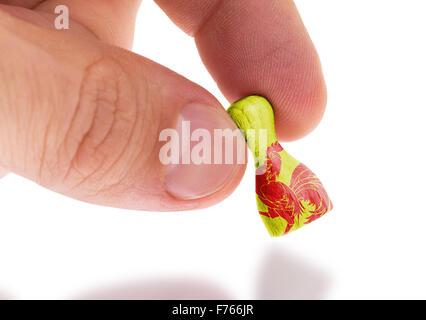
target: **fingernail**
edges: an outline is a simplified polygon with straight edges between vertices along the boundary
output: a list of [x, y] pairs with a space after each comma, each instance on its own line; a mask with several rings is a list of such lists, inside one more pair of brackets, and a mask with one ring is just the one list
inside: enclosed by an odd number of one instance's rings
[[[178, 133], [179, 137], [179, 162], [174, 164], [168, 164], [165, 176], [165, 187], [168, 193], [179, 199], [188, 200], [203, 198], [216, 192], [222, 188], [230, 181], [237, 170], [240, 159], [238, 159], [238, 151], [241, 149], [237, 147], [238, 139], [243, 139], [242, 135], [233, 139], [233, 143], [227, 145], [223, 137], [219, 143], [218, 133], [225, 129], [238, 130], [236, 126], [232, 120], [224, 110], [210, 106], [198, 104], [190, 104], [183, 107], [180, 112], [175, 129]], [[225, 158], [227, 152], [232, 154], [232, 162]], [[211, 138], [206, 138], [207, 133]], [[203, 132], [201, 139], [200, 132]], [[210, 139], [210, 145], [208, 141]]]

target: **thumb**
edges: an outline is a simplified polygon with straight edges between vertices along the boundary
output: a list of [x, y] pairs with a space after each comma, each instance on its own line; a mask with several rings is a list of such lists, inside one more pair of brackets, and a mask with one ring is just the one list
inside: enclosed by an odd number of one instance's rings
[[0, 168], [0, 178], [3, 178], [6, 174], [7, 176], [8, 171], [1, 167]]
[[[119, 48], [110, 46], [84, 36], [78, 37], [66, 32], [41, 28], [0, 12], [0, 102], [0, 165], [8, 170], [32, 180], [50, 189], [87, 202], [124, 208], [160, 211], [194, 209], [214, 204], [229, 195], [241, 179], [246, 165], [233, 161], [229, 164], [168, 163], [164, 159], [177, 150], [190, 152], [191, 142], [185, 144], [184, 137], [194, 133], [205, 138], [200, 132], [213, 134], [215, 129], [237, 129], [234, 123], [214, 97], [200, 87], [171, 71], [149, 60]], [[231, 150], [236, 150], [237, 139], [232, 139]], [[190, 127], [182, 130], [184, 121], [188, 121]], [[165, 142], [159, 139], [169, 142], [169, 149], [164, 152]], [[204, 156], [212, 150], [203, 149]], [[178, 160], [186, 156], [179, 153]]]

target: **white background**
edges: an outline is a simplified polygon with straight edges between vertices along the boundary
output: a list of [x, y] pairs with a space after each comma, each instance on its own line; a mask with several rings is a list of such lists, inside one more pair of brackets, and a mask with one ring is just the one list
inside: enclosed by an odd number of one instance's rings
[[[296, 2], [321, 57], [329, 94], [328, 108], [320, 126], [307, 137], [285, 146], [289, 152], [306, 164], [319, 175], [336, 207], [331, 213], [312, 224], [282, 238], [270, 238], [257, 213], [254, 194], [254, 170], [251, 162], [239, 187], [230, 197], [218, 205], [205, 210], [182, 213], [135, 212], [89, 205], [55, 194], [17, 176], [10, 175], [0, 181], [0, 297], [7, 298], [133, 298], [323, 298], [426, 298], [426, 262], [424, 246], [426, 239], [425, 169], [426, 73], [426, 5], [424, 1], [356, 0], [301, 0]], [[134, 50], [176, 71], [211, 91], [227, 106], [226, 102], [200, 61], [193, 40], [176, 28], [151, 0], [143, 2], [138, 19]]]

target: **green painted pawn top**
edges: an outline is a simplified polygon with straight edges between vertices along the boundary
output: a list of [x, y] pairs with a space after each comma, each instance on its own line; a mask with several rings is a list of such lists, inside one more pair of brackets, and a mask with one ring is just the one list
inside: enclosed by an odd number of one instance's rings
[[266, 147], [277, 141], [275, 129], [274, 114], [273, 108], [267, 99], [258, 95], [250, 95], [235, 102], [229, 107], [227, 111], [230, 115], [238, 127], [243, 130], [248, 146], [254, 156], [256, 168], [264, 163], [266, 152]]

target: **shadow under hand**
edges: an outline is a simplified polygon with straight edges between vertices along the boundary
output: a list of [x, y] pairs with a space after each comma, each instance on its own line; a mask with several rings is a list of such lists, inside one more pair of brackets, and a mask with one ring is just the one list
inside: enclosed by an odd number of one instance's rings
[[263, 265], [260, 270], [259, 278], [257, 288], [257, 295], [256, 299], [270, 299], [274, 300], [297, 299], [320, 299], [325, 296], [330, 286], [331, 281], [328, 275], [319, 268], [304, 261], [298, 256], [291, 254], [280, 248], [271, 248], [264, 259]]
[[76, 299], [89, 300], [191, 300], [195, 299], [200, 300], [205, 300], [214, 299], [225, 300], [230, 299], [226, 293], [213, 285], [194, 280], [176, 279], [170, 279], [172, 280], [144, 281], [135, 282], [102, 288], [76, 298]]
[[8, 296], [1, 293], [0, 294], [0, 301], [5, 300], [12, 300], [11, 297]]

